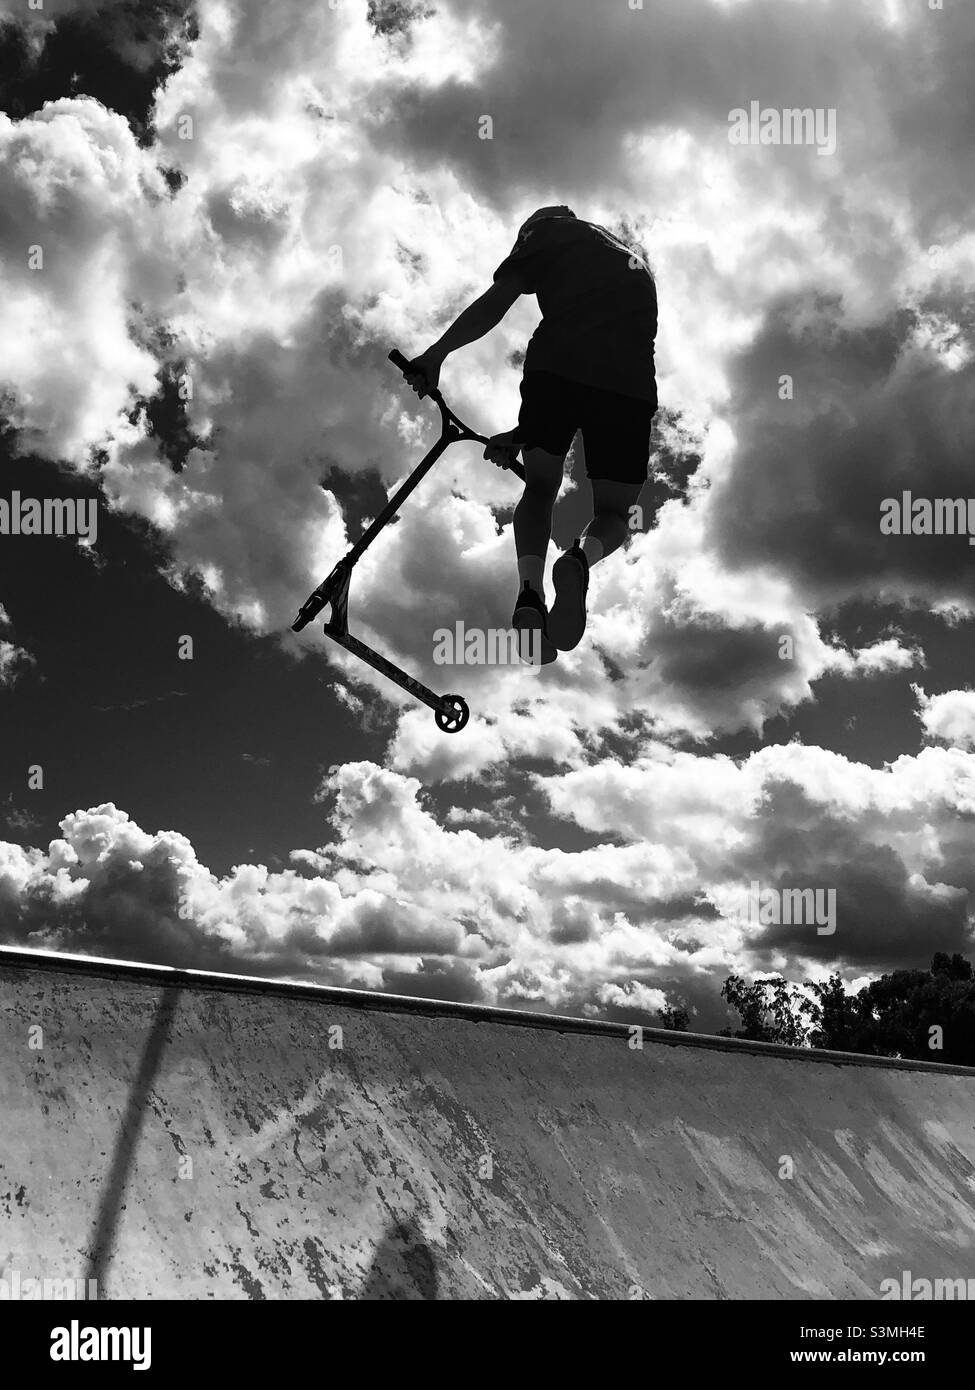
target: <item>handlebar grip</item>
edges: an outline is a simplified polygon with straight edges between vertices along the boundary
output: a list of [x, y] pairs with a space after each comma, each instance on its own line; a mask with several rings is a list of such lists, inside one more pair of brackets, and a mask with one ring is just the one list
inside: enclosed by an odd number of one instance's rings
[[404, 374], [409, 367], [410, 362], [399, 350], [394, 348], [388, 353], [388, 359]]

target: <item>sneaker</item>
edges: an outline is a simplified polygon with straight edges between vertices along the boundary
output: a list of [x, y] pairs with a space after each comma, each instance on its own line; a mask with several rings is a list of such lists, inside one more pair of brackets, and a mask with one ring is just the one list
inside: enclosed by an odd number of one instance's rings
[[557, 595], [549, 616], [547, 634], [557, 649], [567, 651], [576, 648], [584, 633], [587, 619], [586, 601], [589, 579], [589, 563], [576, 538], [571, 549], [563, 553], [553, 566], [553, 581]]
[[522, 661], [528, 664], [548, 664], [557, 659], [557, 652], [548, 637], [548, 615], [543, 599], [530, 586], [529, 581], [525, 580], [513, 613], [512, 626], [518, 634], [519, 652]]

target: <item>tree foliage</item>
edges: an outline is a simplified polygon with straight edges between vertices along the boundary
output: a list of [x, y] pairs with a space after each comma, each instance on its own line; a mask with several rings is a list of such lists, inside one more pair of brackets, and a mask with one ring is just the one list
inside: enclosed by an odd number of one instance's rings
[[847, 992], [838, 972], [823, 981], [805, 981], [802, 989], [778, 976], [747, 983], [737, 975], [728, 976], [720, 994], [739, 1013], [739, 1028], [721, 1030], [724, 1036], [896, 1058], [927, 1060], [948, 1064], [975, 1066], [975, 975], [972, 964], [960, 954], [935, 953], [929, 970], [898, 970], [880, 977], [853, 994]]

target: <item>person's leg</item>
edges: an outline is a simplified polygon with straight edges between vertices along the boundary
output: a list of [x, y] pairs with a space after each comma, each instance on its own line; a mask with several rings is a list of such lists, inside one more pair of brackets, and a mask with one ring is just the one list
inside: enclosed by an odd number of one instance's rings
[[585, 529], [581, 542], [581, 547], [590, 566], [619, 548], [630, 534], [631, 508], [635, 506], [643, 489], [644, 483], [617, 482], [606, 479], [592, 479], [594, 517]]
[[630, 508], [637, 502], [643, 487], [642, 483], [592, 479], [594, 517], [586, 528], [583, 538], [556, 560], [552, 575], [557, 596], [549, 615], [548, 636], [558, 650], [572, 650], [581, 640], [587, 622], [586, 601], [591, 566], [620, 547], [629, 533]]
[[544, 599], [544, 570], [546, 553], [551, 536], [553, 507], [563, 479], [563, 462], [577, 428], [573, 384], [549, 372], [525, 372], [521, 386], [522, 402], [518, 426], [526, 477], [525, 491], [514, 512], [514, 529], [520, 588], [511, 624], [519, 634], [520, 653], [525, 661], [548, 663], [558, 655], [548, 638], [548, 615]]
[[515, 510], [514, 525], [519, 577], [519, 592], [511, 623], [518, 634], [519, 652], [522, 660], [534, 665], [546, 664], [556, 659], [557, 652], [547, 636], [548, 617], [544, 599], [544, 576], [545, 556], [551, 535], [552, 513], [563, 476], [563, 458], [539, 448], [529, 448], [522, 451], [526, 480], [524, 493]]
[[523, 374], [518, 428], [526, 476], [525, 492], [515, 510], [513, 527], [518, 561], [520, 590], [527, 580], [532, 591], [542, 600], [544, 564], [552, 527], [552, 511], [563, 479], [563, 462], [577, 428], [573, 384], [553, 373], [528, 371]]
[[593, 489], [593, 518], [585, 530], [581, 546], [578, 542], [557, 560], [552, 572], [556, 595], [549, 617], [548, 634], [557, 649], [572, 650], [582, 638], [587, 622], [586, 604], [590, 567], [620, 547], [630, 532], [630, 509], [637, 503], [646, 479], [652, 421], [656, 403], [646, 402], [590, 387], [579, 394], [587, 469]]
[[563, 478], [563, 456], [552, 454], [541, 448], [528, 448], [522, 454], [526, 476], [525, 490], [514, 512], [513, 526], [519, 573], [520, 588], [527, 579], [531, 588], [540, 597], [544, 597], [543, 577], [546, 553], [551, 536], [553, 510]]

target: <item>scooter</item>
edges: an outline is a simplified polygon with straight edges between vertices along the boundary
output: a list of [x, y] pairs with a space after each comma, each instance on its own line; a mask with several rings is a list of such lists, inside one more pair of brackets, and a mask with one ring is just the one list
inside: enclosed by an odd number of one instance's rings
[[[432, 709], [438, 728], [444, 732], [459, 732], [469, 723], [470, 711], [467, 702], [458, 694], [437, 694], [348, 632], [348, 606], [350, 582], [354, 565], [449, 446], [459, 441], [470, 441], [485, 445], [490, 441], [462, 422], [446, 404], [439, 388], [428, 393], [438, 406], [441, 417], [441, 436], [359, 539], [303, 604], [291, 629], [299, 633], [328, 605], [331, 611], [323, 626], [325, 634]], [[412, 363], [394, 348], [387, 357], [405, 376]], [[502, 464], [524, 481], [525, 475], [512, 450], [509, 461]]]

